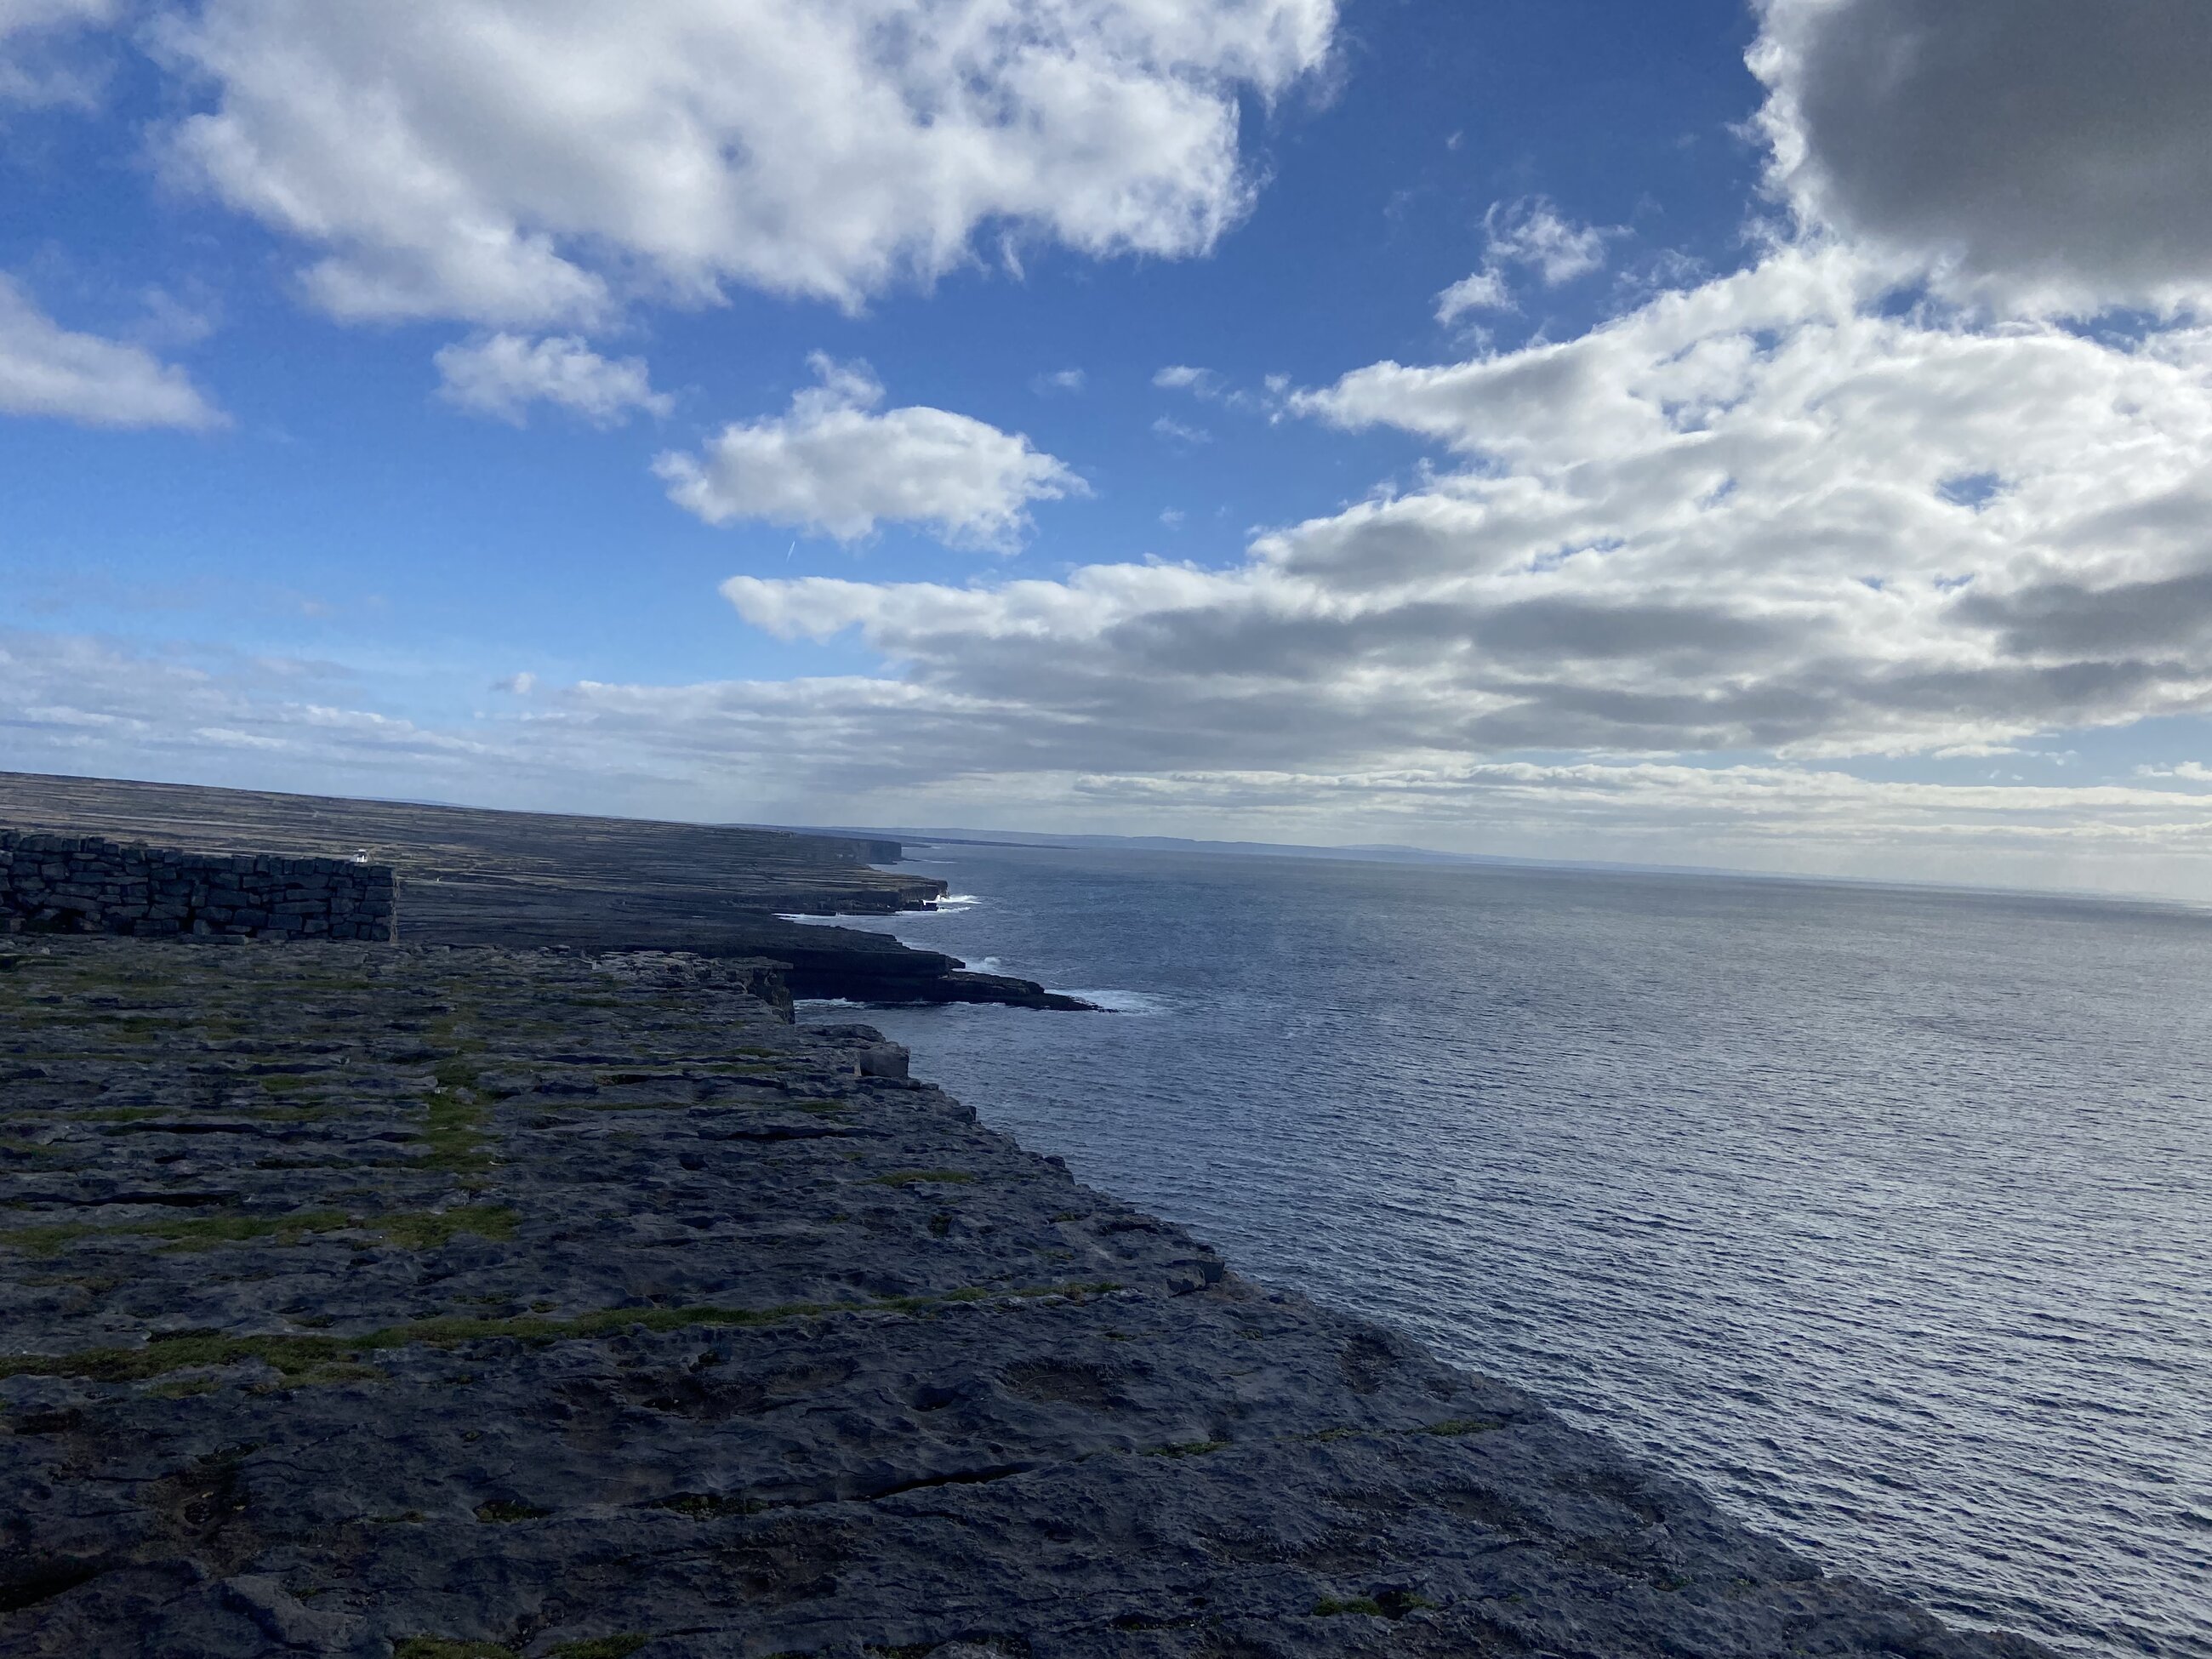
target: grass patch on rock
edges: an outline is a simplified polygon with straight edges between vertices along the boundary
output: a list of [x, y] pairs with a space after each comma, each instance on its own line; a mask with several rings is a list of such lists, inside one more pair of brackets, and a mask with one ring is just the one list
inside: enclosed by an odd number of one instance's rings
[[626, 1659], [645, 1645], [650, 1638], [646, 1635], [635, 1633], [621, 1633], [596, 1638], [558, 1644], [549, 1650], [550, 1659]]
[[952, 1184], [972, 1184], [977, 1178], [969, 1171], [947, 1169], [895, 1170], [869, 1178], [872, 1183], [891, 1187], [903, 1187], [926, 1182]]
[[404, 1212], [363, 1220], [336, 1210], [308, 1210], [279, 1216], [228, 1215], [168, 1218], [112, 1225], [77, 1223], [0, 1231], [0, 1244], [34, 1256], [52, 1256], [75, 1243], [95, 1239], [139, 1237], [160, 1238], [163, 1251], [194, 1252], [248, 1243], [296, 1243], [312, 1236], [356, 1229], [377, 1234], [390, 1243], [418, 1251], [439, 1248], [464, 1231], [495, 1241], [511, 1240], [518, 1218], [514, 1211], [496, 1206], [471, 1206], [441, 1212]]
[[490, 1523], [509, 1523], [546, 1517], [551, 1514], [551, 1510], [522, 1503], [506, 1500], [494, 1500], [477, 1506], [474, 1512], [478, 1522]]
[[349, 1336], [295, 1335], [239, 1335], [196, 1331], [155, 1337], [139, 1346], [82, 1350], [63, 1355], [0, 1354], [0, 1378], [19, 1376], [74, 1376], [114, 1382], [146, 1381], [179, 1370], [258, 1362], [269, 1364], [292, 1383], [347, 1377], [364, 1356], [417, 1345], [441, 1348], [487, 1340], [511, 1340], [533, 1345], [596, 1338], [636, 1328], [659, 1334], [699, 1326], [755, 1327], [846, 1313], [922, 1313], [952, 1304], [1048, 1297], [1078, 1297], [1120, 1288], [1110, 1281], [1088, 1284], [1006, 1289], [971, 1287], [945, 1292], [853, 1302], [788, 1304], [759, 1310], [704, 1306], [603, 1309], [570, 1317], [443, 1316]]
[[474, 1206], [439, 1212], [420, 1212], [384, 1216], [365, 1224], [391, 1243], [410, 1250], [423, 1251], [443, 1246], [459, 1233], [468, 1232], [494, 1242], [511, 1241], [519, 1218], [514, 1211], [501, 1206]]
[[1387, 1616], [1382, 1606], [1372, 1598], [1363, 1596], [1347, 1598], [1324, 1598], [1316, 1602], [1312, 1610], [1314, 1616], [1322, 1617], [1358, 1614], [1380, 1618]]
[[1395, 1588], [1379, 1591], [1376, 1595], [1322, 1599], [1316, 1603], [1311, 1612], [1317, 1617], [1357, 1614], [1399, 1620], [1413, 1612], [1436, 1607], [1436, 1603], [1416, 1593]]
[[708, 1519], [727, 1515], [742, 1515], [759, 1512], [764, 1506], [757, 1502], [741, 1496], [713, 1495], [687, 1492], [654, 1502], [650, 1507], [665, 1510], [696, 1519]]
[[1226, 1448], [1231, 1443], [1225, 1440], [1210, 1439], [1172, 1443], [1142, 1450], [1140, 1455], [1164, 1458], [1182, 1458], [1209, 1455]]
[[163, 1240], [164, 1249], [183, 1251], [204, 1250], [230, 1243], [264, 1241], [291, 1243], [312, 1234], [341, 1230], [353, 1224], [349, 1216], [337, 1211], [316, 1210], [270, 1217], [237, 1215], [190, 1218], [173, 1218], [104, 1226], [88, 1222], [0, 1231], [0, 1244], [38, 1257], [57, 1255], [71, 1244], [90, 1239], [151, 1237]]
[[490, 1168], [493, 1161], [487, 1150], [488, 1098], [478, 1086], [479, 1066], [466, 1056], [456, 1056], [440, 1063], [433, 1071], [437, 1085], [426, 1104], [426, 1120], [422, 1139], [428, 1150], [426, 1164], [459, 1175], [481, 1172]]

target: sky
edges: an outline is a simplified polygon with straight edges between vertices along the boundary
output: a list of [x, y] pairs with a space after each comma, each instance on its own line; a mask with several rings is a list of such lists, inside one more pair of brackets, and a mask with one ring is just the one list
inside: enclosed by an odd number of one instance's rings
[[2191, 0], [0, 0], [0, 768], [714, 821], [919, 824], [1335, 843], [2212, 896], [2212, 8]]

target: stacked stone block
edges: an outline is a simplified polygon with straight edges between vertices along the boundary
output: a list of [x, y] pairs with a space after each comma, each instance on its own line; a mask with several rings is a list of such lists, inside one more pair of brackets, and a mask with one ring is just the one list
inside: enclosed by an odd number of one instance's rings
[[217, 854], [121, 843], [98, 838], [0, 830], [0, 931], [392, 941], [397, 935], [395, 878], [391, 867], [333, 859]]

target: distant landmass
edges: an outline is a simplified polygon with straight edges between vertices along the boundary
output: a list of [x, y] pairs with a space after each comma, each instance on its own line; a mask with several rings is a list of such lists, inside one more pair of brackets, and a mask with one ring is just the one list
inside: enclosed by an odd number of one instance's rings
[[1443, 851], [1397, 843], [1322, 845], [1210, 840], [1175, 836], [1038, 833], [938, 827], [869, 828], [840, 825], [745, 825], [750, 828], [826, 836], [895, 838], [908, 847], [927, 844], [1134, 850], [1352, 861], [1732, 877], [1769, 879], [1821, 881], [1853, 878], [1746, 870], [1727, 866], [1534, 858]]
[[957, 828], [745, 825], [811, 835], [896, 839], [908, 848], [935, 844], [1097, 850], [1121, 850], [1480, 868], [1512, 868], [1609, 874], [1650, 875], [1946, 892], [2023, 893], [2034, 896], [2199, 911], [2212, 908], [2201, 902], [2150, 893], [2132, 893], [2108, 889], [2017, 888], [1997, 884], [1822, 872], [1759, 870], [1738, 866], [1591, 860], [1531, 858], [1499, 854], [1450, 852], [1395, 843], [1319, 845], [1094, 834], [1051, 834]]

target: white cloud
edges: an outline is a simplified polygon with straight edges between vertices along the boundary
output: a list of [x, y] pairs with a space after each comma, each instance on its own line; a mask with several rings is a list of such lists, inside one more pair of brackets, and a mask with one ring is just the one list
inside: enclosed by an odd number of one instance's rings
[[[850, 628], [888, 663], [902, 717], [963, 732], [972, 765], [1128, 779], [1189, 774], [1444, 777], [1527, 755], [1765, 755], [1776, 759], [1990, 752], [2033, 734], [2212, 710], [2212, 331], [2170, 332], [2135, 348], [2045, 328], [1891, 313], [1878, 279], [1842, 251], [1791, 249], [1739, 276], [1664, 296], [1578, 338], [1431, 368], [1375, 364], [1294, 404], [1341, 427], [1398, 426], [1465, 459], [1425, 474], [1419, 487], [1263, 535], [1228, 569], [1153, 562], [1091, 564], [1060, 580], [946, 584], [734, 578], [724, 591], [747, 620], [787, 638], [824, 638]], [[1963, 502], [1946, 485], [1984, 473], [2005, 480], [2001, 494]]]
[[522, 425], [531, 404], [542, 401], [568, 409], [597, 426], [610, 427], [625, 422], [635, 410], [664, 416], [673, 408], [673, 398], [651, 389], [647, 365], [638, 357], [611, 361], [596, 355], [577, 336], [553, 337], [535, 340], [501, 332], [475, 342], [447, 345], [434, 356], [441, 378], [441, 398], [461, 409]]
[[[1263, 393], [1232, 386], [1218, 373], [1208, 368], [1181, 364], [1166, 366], [1155, 372], [1152, 383], [1154, 388], [1187, 392], [1200, 402], [1217, 404], [1244, 413], [1265, 412], [1272, 420], [1280, 414], [1279, 404], [1289, 386], [1286, 377], [1277, 375], [1266, 376]], [[1179, 423], [1165, 419], [1155, 422], [1155, 431], [1172, 436]], [[1191, 428], [1182, 428], [1181, 432], [1187, 434]], [[1210, 434], [1198, 441], [1209, 441]]]
[[1481, 268], [1437, 294], [1436, 319], [1447, 326], [1474, 310], [1517, 310], [1506, 273], [1509, 266], [1529, 270], [1546, 288], [1558, 287], [1601, 268], [1607, 260], [1607, 241], [1622, 234], [1620, 230], [1573, 223], [1562, 216], [1547, 198], [1534, 197], [1493, 204], [1485, 216], [1486, 253]]
[[1479, 310], [1514, 310], [1515, 303], [1502, 272], [1493, 268], [1485, 268], [1449, 286], [1437, 295], [1436, 320], [1448, 326], [1469, 312]]
[[226, 424], [225, 417], [204, 398], [181, 368], [162, 363], [140, 347], [94, 335], [64, 330], [42, 312], [14, 280], [0, 274], [0, 414], [53, 417], [100, 427], [209, 429]]
[[1199, 400], [1249, 410], [1261, 406], [1261, 400], [1249, 392], [1231, 386], [1216, 370], [1189, 365], [1170, 365], [1157, 371], [1152, 380], [1154, 388], [1187, 392]]
[[39, 29], [106, 22], [115, 17], [117, 0], [0, 0], [0, 41]]
[[1187, 447], [1194, 447], [1212, 442], [1212, 435], [1207, 430], [1189, 425], [1166, 416], [1160, 416], [1151, 425], [1155, 435], [1170, 443]]
[[450, 316], [502, 326], [591, 322], [642, 284], [667, 297], [705, 301], [728, 282], [851, 306], [901, 280], [928, 281], [967, 261], [979, 230], [1012, 254], [1023, 239], [1053, 241], [1090, 255], [1203, 252], [1247, 208], [1252, 187], [1237, 153], [1239, 97], [1275, 98], [1325, 61], [1334, 29], [1334, 0], [666, 0], [646, 8], [567, 0], [209, 0], [166, 20], [165, 50], [216, 88], [216, 107], [182, 120], [167, 137], [172, 164], [239, 209], [325, 252], [304, 274], [316, 302], [342, 318]]
[[1949, 290], [2023, 308], [2093, 311], [2112, 305], [2166, 307], [2212, 299], [2212, 9], [2196, 0], [2132, 0], [2123, 5], [2082, 5], [2076, 0], [1759, 0], [1762, 29], [1748, 60], [1770, 92], [1759, 121], [1773, 149], [1769, 181], [1806, 218], [1917, 266], [1936, 268]]
[[118, 11], [118, 0], [0, 0], [0, 102], [32, 106], [74, 105], [88, 107], [94, 103], [98, 76], [71, 52], [84, 32], [113, 22]]
[[[1158, 757], [1082, 769], [1050, 741], [1067, 711], [1036, 712], [1015, 690], [997, 697], [875, 677], [664, 685], [538, 683], [522, 706], [441, 726], [364, 708], [326, 673], [77, 638], [0, 634], [0, 761], [33, 769], [125, 776], [177, 770], [250, 786], [422, 795], [496, 805], [626, 811], [702, 818], [1018, 823], [1031, 827], [1152, 830], [1287, 840], [1389, 840], [1492, 851], [1834, 870], [2212, 893], [2212, 793], [2165, 786], [1877, 782], [1832, 769], [1774, 764], [1495, 761], [1390, 769], [1181, 767]], [[994, 748], [977, 739], [1000, 722], [1007, 739]], [[1042, 743], [1047, 764], [1020, 752]]]
[[1059, 393], [1077, 394], [1085, 388], [1086, 378], [1085, 371], [1078, 367], [1036, 375], [1031, 382], [1032, 389], [1040, 395]]
[[1029, 503], [1089, 493], [1085, 482], [1060, 461], [1032, 447], [1026, 439], [965, 416], [926, 406], [874, 411], [885, 392], [864, 364], [838, 364], [818, 354], [810, 360], [822, 384], [797, 393], [787, 415], [727, 427], [705, 444], [703, 455], [668, 453], [654, 464], [673, 501], [711, 524], [751, 518], [849, 541], [872, 534], [880, 520], [920, 524], [948, 544], [1005, 551], [1018, 546], [1029, 527]]
[[1513, 264], [1532, 270], [1546, 287], [1557, 287], [1601, 268], [1606, 261], [1606, 243], [1620, 231], [1575, 223], [1562, 217], [1550, 200], [1539, 197], [1493, 204], [1486, 215], [1486, 263], [1494, 268]]

